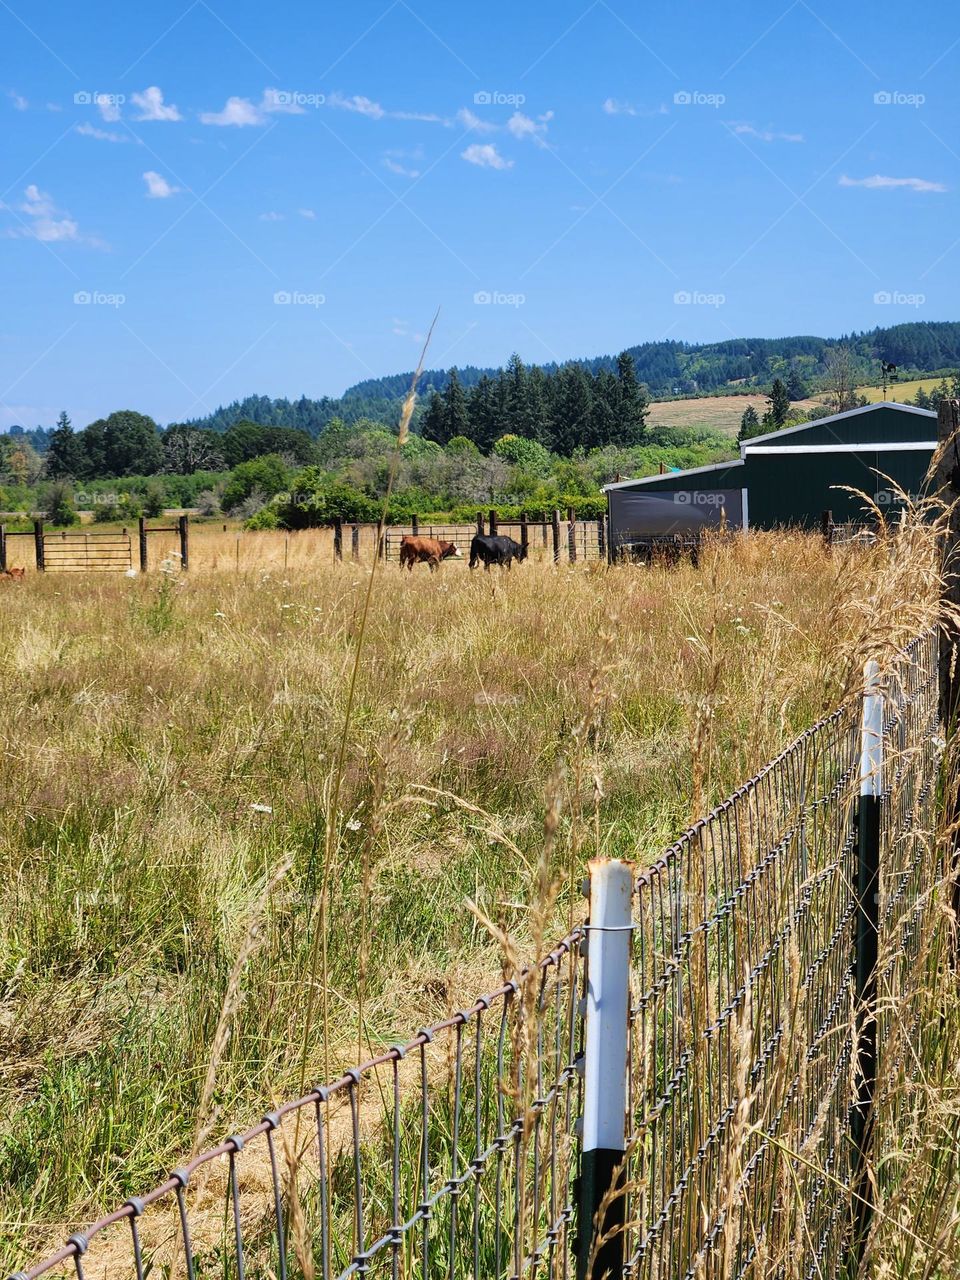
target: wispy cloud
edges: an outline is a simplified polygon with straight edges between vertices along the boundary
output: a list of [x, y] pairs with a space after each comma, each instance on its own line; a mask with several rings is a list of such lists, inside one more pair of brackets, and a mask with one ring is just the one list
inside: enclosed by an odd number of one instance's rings
[[151, 170], [143, 173], [143, 177], [147, 185], [146, 197], [156, 199], [164, 199], [169, 198], [178, 193], [180, 188], [173, 186], [160, 174]]
[[749, 136], [766, 143], [772, 143], [778, 141], [782, 141], [790, 143], [804, 143], [804, 135], [797, 133], [780, 132], [769, 129], [759, 129], [748, 122], [734, 122], [730, 126], [735, 134]]
[[158, 86], [150, 86], [143, 91], [133, 93], [131, 101], [139, 110], [140, 114], [135, 118], [139, 121], [165, 121], [169, 122], [180, 121], [184, 118], [174, 104], [165, 104], [163, 93]]
[[473, 112], [467, 108], [461, 108], [457, 111], [455, 119], [457, 123], [466, 128], [479, 133], [489, 133], [497, 131], [498, 127], [495, 123], [482, 119]]
[[395, 160], [388, 156], [383, 158], [382, 164], [391, 172], [410, 179], [414, 179], [420, 176], [420, 170], [404, 166], [401, 162]]
[[0, 203], [0, 208], [14, 210], [25, 217], [27, 221], [26, 225], [8, 229], [5, 233], [8, 238], [32, 238], [45, 243], [66, 242], [84, 243], [100, 248], [107, 248], [104, 242], [95, 237], [83, 234], [77, 222], [64, 210], [58, 208], [50, 195], [42, 191], [33, 183], [25, 189], [23, 201], [13, 207]]
[[380, 103], [362, 95], [346, 96], [338, 92], [334, 92], [326, 97], [326, 104], [331, 107], [362, 115], [373, 120], [391, 119], [433, 123], [448, 126], [451, 122], [438, 114], [385, 109]]
[[612, 116], [621, 115], [632, 117], [650, 117], [668, 114], [668, 109], [664, 103], [655, 108], [645, 108], [626, 101], [608, 97], [602, 104], [602, 110], [607, 114]]
[[76, 126], [75, 132], [81, 135], [112, 143], [126, 143], [132, 140], [130, 135], [102, 129], [88, 122], [84, 122]]
[[108, 94], [97, 94], [95, 101], [100, 112], [101, 118], [108, 123], [117, 123], [121, 118], [121, 112], [119, 104], [115, 100], [116, 95]]
[[519, 111], [515, 111], [508, 121], [506, 127], [509, 133], [518, 140], [529, 140], [542, 147], [546, 145], [544, 140], [549, 122], [553, 119], [554, 111], [549, 111], [539, 116], [535, 119]]
[[19, 111], [25, 111], [29, 109], [29, 104], [28, 100], [16, 91], [11, 89], [8, 94], [15, 109]]
[[289, 94], [283, 94], [273, 88], [265, 89], [260, 102], [256, 103], [247, 98], [236, 96], [229, 97], [224, 107], [220, 112], [201, 112], [199, 118], [202, 124], [223, 127], [236, 127], [259, 126], [265, 125], [272, 114], [304, 114], [304, 108], [291, 100]]
[[845, 187], [859, 187], [869, 189], [908, 189], [916, 192], [927, 193], [944, 193], [948, 188], [942, 183], [916, 177], [896, 177], [877, 174], [863, 178], [852, 178], [844, 174], [838, 180], [838, 185]]
[[300, 208], [296, 211], [300, 217], [307, 220], [316, 220], [316, 214], [314, 210], [310, 208]]
[[285, 215], [279, 212], [273, 211], [270, 211], [259, 214], [259, 220], [270, 222], [277, 222], [285, 220]]
[[479, 167], [497, 170], [505, 170], [513, 167], [514, 162], [503, 157], [499, 152], [495, 144], [490, 143], [484, 144], [475, 143], [467, 147], [461, 154], [462, 158], [469, 163]]

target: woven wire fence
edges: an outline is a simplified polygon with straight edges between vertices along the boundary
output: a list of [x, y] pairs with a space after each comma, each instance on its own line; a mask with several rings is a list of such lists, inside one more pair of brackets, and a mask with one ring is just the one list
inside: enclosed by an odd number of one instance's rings
[[[634, 971], [626, 1184], [629, 1201], [625, 1275], [642, 1280], [789, 1276], [822, 1277], [840, 1275], [850, 1237], [854, 1158], [850, 1137], [856, 1051], [853, 931], [857, 907], [855, 806], [860, 782], [860, 702], [858, 698], [822, 720], [678, 841], [636, 881]], [[940, 871], [933, 838], [938, 726], [936, 636], [919, 637], [900, 655], [889, 676], [884, 733], [880, 918], [881, 980], [889, 996], [908, 991], [911, 961]]]
[[[856, 800], [860, 782], [861, 702], [855, 698], [814, 726], [635, 878], [626, 1137], [624, 1275], [632, 1280], [840, 1276], [849, 1241], [854, 1157], [850, 1136], [857, 1053], [853, 940], [856, 909]], [[535, 965], [457, 1014], [264, 1116], [260, 1123], [192, 1159], [146, 1195], [126, 1202], [17, 1279], [60, 1273], [83, 1279], [149, 1276], [345, 1280], [349, 1277], [567, 1280], [573, 1270], [576, 1184], [587, 925], [576, 929]], [[916, 964], [941, 867], [934, 831], [938, 761], [937, 640], [932, 633], [914, 640], [888, 671], [881, 794], [879, 1021], [881, 1052], [899, 1069], [918, 1012], [911, 1001]]]
[[247, 1275], [345, 1280], [352, 1276], [397, 1280], [403, 1277], [566, 1276], [573, 1219], [574, 1127], [579, 1108], [578, 1042], [582, 930], [577, 929], [530, 969], [441, 1023], [263, 1117], [261, 1122], [187, 1162], [147, 1195], [127, 1201], [39, 1264], [17, 1275], [31, 1279], [50, 1273], [92, 1277], [167, 1275], [195, 1280], [210, 1274], [244, 1280]]

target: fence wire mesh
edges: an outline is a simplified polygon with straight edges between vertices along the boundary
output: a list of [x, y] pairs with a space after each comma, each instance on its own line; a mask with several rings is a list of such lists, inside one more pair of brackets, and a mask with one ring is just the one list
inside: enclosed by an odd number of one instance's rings
[[[850, 1138], [856, 1051], [853, 927], [857, 906], [855, 805], [860, 785], [860, 702], [857, 698], [824, 719], [679, 840], [636, 881], [634, 980], [626, 1182], [629, 1203], [625, 1274], [638, 1280], [788, 1276], [823, 1277], [839, 1275], [850, 1237], [853, 1154]], [[936, 637], [930, 634], [913, 642], [890, 671], [884, 730], [880, 915], [882, 978], [890, 998], [907, 991], [911, 955], [939, 873], [933, 839], [937, 744]]]
[[[850, 1137], [857, 1051], [853, 939], [856, 908], [856, 803], [861, 770], [860, 701], [855, 698], [814, 726], [635, 878], [626, 1137], [624, 1275], [632, 1280], [839, 1276], [850, 1235], [853, 1154]], [[580, 926], [530, 969], [457, 1014], [264, 1116], [258, 1125], [194, 1157], [143, 1198], [133, 1198], [16, 1278], [146, 1276], [346, 1280], [350, 1277], [498, 1280], [567, 1280], [575, 1266], [574, 1193], [579, 1153], [581, 1014], [588, 926]], [[937, 640], [932, 633], [914, 640], [889, 670], [884, 728], [878, 989], [881, 1054], [904, 1056], [915, 961], [940, 870], [934, 827], [938, 759]]]
[[573, 1216], [574, 1138], [581, 1083], [575, 1066], [581, 967], [579, 928], [530, 969], [439, 1024], [263, 1117], [259, 1124], [189, 1161], [147, 1195], [129, 1200], [20, 1277], [72, 1271], [78, 1280], [117, 1276], [178, 1275], [193, 1280], [210, 1273], [243, 1280], [248, 1275], [346, 1280], [352, 1276], [397, 1280], [403, 1277], [566, 1276]]

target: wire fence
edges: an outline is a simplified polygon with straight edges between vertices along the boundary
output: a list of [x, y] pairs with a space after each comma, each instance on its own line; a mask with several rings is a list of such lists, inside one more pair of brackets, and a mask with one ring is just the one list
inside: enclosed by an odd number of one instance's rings
[[[860, 699], [853, 699], [820, 721], [634, 878], [625, 1150], [617, 1194], [625, 1200], [622, 1275], [633, 1280], [840, 1276], [850, 1244], [856, 1158], [850, 1125], [857, 1094], [858, 1016], [855, 982], [856, 804], [862, 769]], [[543, 959], [459, 1013], [264, 1116], [258, 1125], [191, 1159], [148, 1194], [128, 1201], [17, 1278], [73, 1273], [77, 1280], [147, 1275], [346, 1279], [351, 1276], [434, 1280], [564, 1280], [584, 1267], [591, 1222], [575, 1223], [582, 1106], [583, 998], [587, 990], [590, 923], [575, 929]], [[888, 671], [883, 728], [878, 988], [910, 1027], [912, 972], [942, 869], [934, 832], [938, 762], [937, 640], [934, 633], [915, 639]], [[904, 1053], [882, 1002], [878, 1006], [881, 1055]]]

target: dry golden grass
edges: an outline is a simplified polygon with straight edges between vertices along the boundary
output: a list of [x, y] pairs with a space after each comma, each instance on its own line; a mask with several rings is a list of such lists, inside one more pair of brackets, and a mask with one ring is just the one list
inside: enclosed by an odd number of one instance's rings
[[[580, 904], [574, 888], [590, 856], [624, 856], [642, 864], [704, 807], [725, 794], [850, 689], [865, 651], [897, 646], [930, 617], [933, 580], [918, 557], [891, 557], [887, 547], [827, 551], [817, 537], [756, 534], [709, 548], [699, 568], [522, 565], [509, 573], [471, 574], [459, 563], [402, 575], [395, 563], [378, 566], [337, 789], [332, 785], [371, 562], [334, 564], [330, 533], [256, 535], [257, 560], [235, 567], [236, 535], [194, 530], [191, 573], [157, 572], [140, 578], [35, 576], [5, 592], [0, 613], [0, 786], [0, 1043], [0, 1214], [7, 1262], [146, 1186], [182, 1154], [211, 1115], [233, 1130], [298, 1085], [395, 1040], [497, 981], [501, 962], [482, 919], [509, 933], [525, 959], [563, 931]], [[317, 970], [318, 912], [324, 883], [331, 893], [324, 968]], [[304, 1025], [307, 999], [329, 1003], [329, 1015]]]

